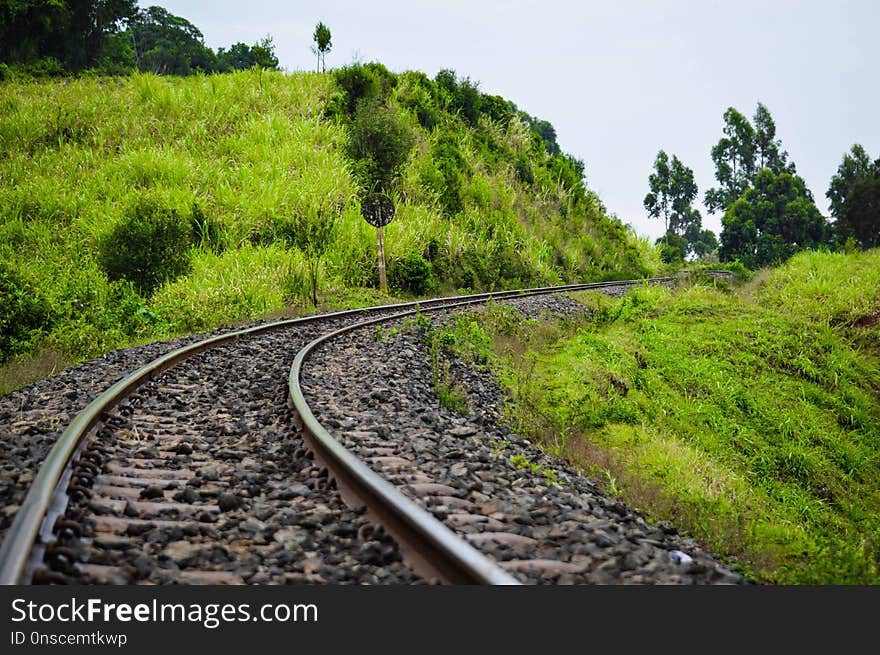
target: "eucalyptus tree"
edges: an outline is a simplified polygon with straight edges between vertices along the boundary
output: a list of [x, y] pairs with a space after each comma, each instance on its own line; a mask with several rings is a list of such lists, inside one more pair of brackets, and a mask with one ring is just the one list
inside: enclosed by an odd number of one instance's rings
[[715, 177], [719, 184], [718, 188], [711, 188], [705, 193], [704, 203], [710, 212], [725, 211], [749, 187], [755, 172], [756, 141], [754, 128], [746, 117], [734, 108], [730, 106], [724, 114], [724, 135], [711, 150], [711, 155], [716, 167]]
[[756, 171], [766, 167], [777, 173], [785, 171], [794, 174], [795, 170], [794, 164], [788, 162], [788, 153], [781, 149], [781, 141], [776, 138], [776, 125], [767, 107], [759, 102], [753, 118], [755, 133]]
[[859, 179], [854, 183], [847, 197], [847, 209], [844, 220], [838, 228], [842, 237], [851, 237], [864, 249], [880, 247], [880, 174], [874, 177]]
[[654, 165], [654, 171], [649, 177], [649, 192], [645, 197], [643, 203], [650, 216], [654, 218], [664, 217], [664, 234], [672, 233], [682, 236], [695, 215], [691, 205], [698, 193], [692, 169], [688, 168], [674, 154], [671, 160], [665, 151], [659, 150]]
[[852, 237], [863, 247], [868, 248], [880, 245], [880, 207], [877, 206], [880, 183], [880, 158], [873, 162], [861, 144], [854, 144], [849, 152], [845, 154], [836, 174], [832, 177], [826, 196], [830, 202], [830, 212], [835, 217], [838, 236], [842, 239]]
[[748, 267], [752, 268], [779, 263], [801, 250], [814, 248], [826, 242], [829, 227], [813, 201], [812, 195], [801, 177], [784, 171], [778, 174], [766, 167], [756, 174], [753, 186], [745, 191], [727, 210], [722, 220], [723, 230], [721, 234], [720, 258], [727, 261], [738, 260]]
[[715, 176], [720, 186], [707, 190], [703, 201], [711, 213], [724, 212], [748, 189], [753, 186], [757, 173], [766, 167], [776, 174], [784, 172], [794, 175], [797, 171], [794, 163], [789, 161], [787, 152], [782, 149], [781, 141], [776, 138], [776, 124], [766, 106], [759, 102], [751, 123], [744, 114], [730, 106], [724, 114], [724, 135], [710, 152], [716, 168]]
[[660, 149], [654, 163], [654, 172], [649, 175], [649, 193], [645, 196], [643, 204], [650, 217], [655, 218], [663, 217], [664, 222], [664, 236], [669, 230], [669, 214], [671, 207], [671, 194], [670, 183], [671, 175], [668, 154]]
[[313, 34], [313, 39], [316, 45], [312, 49], [317, 56], [318, 66], [322, 73], [325, 69], [325, 56], [332, 49], [331, 34], [330, 30], [323, 22], [319, 22], [317, 25]]

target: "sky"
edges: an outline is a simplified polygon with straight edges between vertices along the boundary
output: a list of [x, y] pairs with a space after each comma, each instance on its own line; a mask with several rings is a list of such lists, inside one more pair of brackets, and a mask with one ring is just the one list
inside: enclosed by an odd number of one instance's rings
[[[776, 122], [777, 134], [824, 214], [829, 214], [825, 192], [845, 153], [855, 143], [861, 143], [873, 158], [880, 157], [880, 0], [725, 0], [604, 0], [600, 2], [549, 0], [326, 0], [310, 3], [279, 0], [157, 0], [139, 5], [158, 4], [198, 26], [213, 49], [241, 41], [250, 44], [271, 35], [281, 67], [288, 71], [315, 70], [316, 59], [311, 50], [315, 25], [322, 20], [332, 31], [332, 51], [325, 57], [328, 69], [356, 62], [379, 61], [393, 71], [420, 70], [432, 77], [445, 67], [478, 83], [481, 92], [505, 96], [526, 112], [553, 123], [561, 149], [585, 161], [587, 184], [601, 197], [608, 210], [639, 233], [655, 238], [663, 233], [662, 219], [650, 219], [642, 204], [657, 153], [661, 148], [694, 170], [700, 198], [715, 182], [710, 149], [722, 137], [723, 113], [731, 105], [751, 118], [759, 101], [767, 106]], [[704, 226], [720, 233], [721, 219], [698, 203]]]

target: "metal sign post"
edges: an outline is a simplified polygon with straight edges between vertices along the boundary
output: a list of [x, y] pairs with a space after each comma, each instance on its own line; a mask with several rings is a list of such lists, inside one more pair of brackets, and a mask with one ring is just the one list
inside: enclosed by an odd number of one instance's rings
[[378, 266], [379, 278], [380, 292], [387, 293], [387, 282], [385, 262], [383, 227], [380, 225], [377, 229], [378, 257]]
[[385, 194], [374, 193], [367, 196], [361, 203], [361, 211], [364, 218], [369, 224], [377, 228], [378, 256], [378, 264], [380, 291], [387, 294], [387, 283], [385, 261], [383, 227], [393, 220], [395, 212], [393, 201]]

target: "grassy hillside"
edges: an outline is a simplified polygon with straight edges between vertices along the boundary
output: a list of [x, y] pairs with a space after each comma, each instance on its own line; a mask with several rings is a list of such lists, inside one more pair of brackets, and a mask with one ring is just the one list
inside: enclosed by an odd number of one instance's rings
[[620, 495], [656, 519], [670, 519], [717, 551], [733, 556], [760, 581], [790, 583], [878, 584], [880, 575], [880, 327], [876, 319], [880, 310], [880, 249], [859, 254], [800, 253], [784, 266], [737, 290], [699, 284], [678, 289], [643, 288], [618, 301], [594, 293], [577, 296], [594, 310], [591, 319], [574, 325], [536, 324], [522, 326], [497, 309], [492, 320], [478, 324], [462, 321], [457, 333], [445, 339], [467, 353], [494, 343], [494, 359], [513, 396], [512, 413], [521, 430], [599, 478], [609, 492]]
[[[360, 218], [358, 198], [362, 192], [345, 150], [349, 127], [333, 107], [346, 100], [333, 74], [254, 72], [180, 78], [135, 75], [131, 77], [0, 83], [0, 286], [4, 332], [1, 358], [45, 349], [63, 359], [88, 357], [130, 343], [208, 328], [308, 303], [308, 266], [296, 235], [300, 222], [330, 215], [336, 223], [317, 273], [322, 302], [329, 305], [365, 303], [376, 298], [375, 231]], [[464, 113], [442, 99], [437, 86], [420, 74], [385, 75], [385, 102], [407, 118], [417, 143], [393, 188], [398, 217], [385, 231], [393, 293], [446, 291], [643, 275], [650, 271], [652, 253], [617, 221], [608, 218], [597, 198], [569, 175], [571, 169], [518, 117], [498, 121], [490, 111]], [[146, 206], [191, 226], [191, 264], [185, 273], [147, 292], [122, 280], [111, 282], [100, 262], [102, 245], [113, 228]]]

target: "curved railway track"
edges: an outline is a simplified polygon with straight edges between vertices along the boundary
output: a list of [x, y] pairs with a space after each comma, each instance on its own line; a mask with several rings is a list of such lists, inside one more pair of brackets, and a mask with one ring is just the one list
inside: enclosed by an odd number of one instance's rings
[[[402, 558], [426, 581], [509, 585], [517, 579], [468, 541], [378, 472], [394, 458], [386, 446], [367, 450], [366, 461], [354, 455], [315, 418], [300, 385], [303, 363], [325, 344], [379, 322], [398, 320], [411, 313], [446, 311], [499, 299], [513, 299], [580, 290], [618, 288], [646, 282], [632, 281], [554, 287], [415, 302], [281, 321], [206, 339], [162, 356], [112, 386], [75, 417], [47, 456], [0, 548], [0, 583], [270, 583], [296, 582], [419, 583]], [[293, 423], [301, 425], [307, 442], [302, 442]]]

